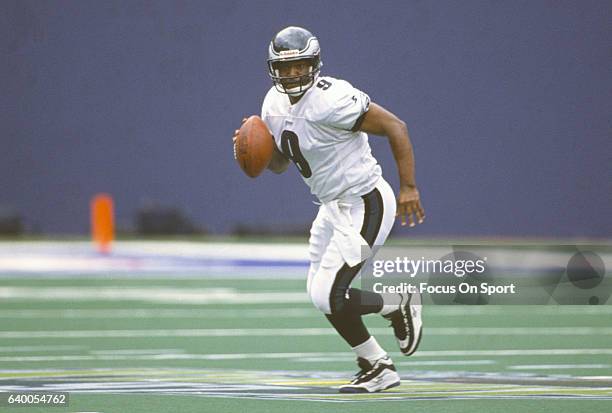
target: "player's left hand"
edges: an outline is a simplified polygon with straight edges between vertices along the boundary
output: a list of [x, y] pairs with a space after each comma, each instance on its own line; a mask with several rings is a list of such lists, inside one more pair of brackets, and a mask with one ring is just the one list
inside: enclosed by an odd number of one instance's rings
[[406, 226], [406, 216], [408, 217], [409, 227], [415, 227], [414, 215], [416, 215], [417, 221], [420, 225], [425, 220], [425, 213], [420, 201], [420, 196], [417, 188], [413, 186], [404, 186], [400, 188], [400, 192], [397, 201], [397, 206], [396, 217], [401, 216], [401, 225]]

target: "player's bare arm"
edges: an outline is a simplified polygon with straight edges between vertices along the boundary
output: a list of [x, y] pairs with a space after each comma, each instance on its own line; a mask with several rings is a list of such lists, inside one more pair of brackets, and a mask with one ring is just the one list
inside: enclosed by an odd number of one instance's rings
[[288, 167], [290, 162], [280, 151], [275, 144], [275, 149], [273, 153], [272, 158], [269, 165], [268, 164], [268, 169], [275, 173], [279, 174], [285, 172]]
[[420, 197], [415, 180], [414, 155], [406, 124], [396, 116], [379, 105], [371, 103], [359, 129], [369, 134], [385, 136], [389, 139], [392, 152], [396, 161], [400, 180], [400, 189], [397, 201], [397, 216], [401, 217], [402, 226], [406, 225], [406, 215], [411, 228], [416, 225], [412, 215], [416, 215], [417, 223], [422, 223], [425, 217], [425, 213], [420, 201]]

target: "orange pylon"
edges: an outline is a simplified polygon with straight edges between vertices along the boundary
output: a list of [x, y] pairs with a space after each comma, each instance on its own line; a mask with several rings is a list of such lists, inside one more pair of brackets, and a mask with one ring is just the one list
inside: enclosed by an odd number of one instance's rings
[[91, 215], [91, 231], [92, 239], [95, 244], [97, 249], [100, 253], [107, 254], [110, 252], [111, 244], [114, 239], [114, 214], [113, 201], [112, 197], [108, 194], [101, 193], [94, 196], [91, 201], [90, 205]]

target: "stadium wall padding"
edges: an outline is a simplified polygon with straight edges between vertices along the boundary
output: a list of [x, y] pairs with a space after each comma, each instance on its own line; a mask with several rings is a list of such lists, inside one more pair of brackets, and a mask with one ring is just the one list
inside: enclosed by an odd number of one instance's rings
[[[612, 2], [595, 1], [522, 1], [500, 2], [478, 1], [285, 2], [207, 1], [33, 1], [9, 0], [0, 2], [0, 140], [0, 204], [21, 211], [29, 227], [52, 233], [86, 233], [89, 197], [100, 191], [114, 195], [119, 225], [129, 226], [137, 209], [148, 202], [181, 207], [193, 219], [214, 233], [228, 233], [238, 225], [306, 228], [317, 210], [295, 167], [280, 177], [269, 172], [254, 180], [245, 176], [232, 158], [231, 135], [244, 115], [259, 113], [263, 96], [271, 84], [266, 71], [267, 44], [277, 30], [287, 25], [305, 25], [321, 39], [324, 74], [344, 78], [407, 122], [416, 152], [417, 178], [427, 215], [426, 225], [396, 235], [442, 236], [611, 237], [612, 91]], [[392, 154], [385, 139], [371, 136], [370, 142], [387, 178], [396, 189], [398, 181]]]

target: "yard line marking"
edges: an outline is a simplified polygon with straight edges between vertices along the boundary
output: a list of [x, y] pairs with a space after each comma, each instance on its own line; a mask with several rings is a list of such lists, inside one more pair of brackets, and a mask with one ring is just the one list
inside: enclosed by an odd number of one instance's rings
[[44, 346], [0, 346], [0, 353], [21, 352], [40, 352], [55, 351], [78, 350], [82, 350], [88, 348], [83, 346], [69, 345], [54, 345]]
[[[415, 361], [395, 362], [395, 366], [407, 366], [411, 367], [420, 366], [440, 366], [455, 365], [459, 366], [468, 365], [492, 365], [498, 363], [493, 360], [431, 360], [429, 361]], [[354, 355], [346, 354], [347, 355], [332, 357], [302, 357], [293, 361], [311, 363], [322, 362], [337, 362], [354, 361]]]
[[189, 304], [206, 304], [210, 303], [229, 304], [278, 303], [295, 303], [310, 302], [306, 292], [278, 292], [274, 291], [254, 292], [245, 292], [230, 288], [204, 288], [200, 289], [186, 288], [181, 289], [156, 287], [148, 288], [134, 288], [130, 287], [116, 288], [92, 287], [46, 287], [42, 288], [24, 287], [0, 287], [0, 298], [11, 299], [44, 300], [97, 301], [124, 301], [167, 302]]
[[[0, 338], [8, 339], [19, 338], [62, 338], [66, 339], [79, 338], [118, 337], [232, 337], [253, 336], [264, 337], [320, 336], [337, 335], [336, 331], [331, 328], [272, 328], [268, 329], [260, 328], [246, 329], [161, 329], [125, 330], [49, 330], [27, 331], [0, 331]], [[518, 335], [541, 336], [579, 336], [588, 335], [593, 336], [612, 335], [612, 328], [598, 327], [517, 327], [507, 328], [470, 327], [466, 328], [427, 328], [427, 335], [433, 336], [482, 335], [509, 335], [514, 336]], [[389, 332], [389, 328], [373, 328], [369, 330], [375, 334], [385, 334]]]
[[425, 307], [428, 314], [438, 316], [455, 316], [478, 315], [521, 315], [526, 314], [531, 315], [535, 314], [540, 315], [569, 315], [573, 316], [590, 315], [599, 315], [612, 314], [612, 306], [608, 305], [592, 306], [551, 305], [530, 305], [526, 306], [522, 305], [496, 306], [492, 305], [474, 306], [469, 306], [455, 305], [451, 306], [443, 305], [430, 305]]
[[67, 355], [65, 356], [26, 356], [4, 357], [0, 357], [0, 361], [7, 362], [23, 362], [30, 361], [28, 362], [49, 361], [78, 361], [95, 360], [99, 359], [98, 357], [85, 355], [81, 356], [75, 355]]
[[270, 317], [281, 318], [306, 317], [320, 317], [320, 313], [313, 308], [284, 308], [262, 309], [251, 309], [247, 311], [239, 309], [227, 309], [223, 310], [209, 309], [145, 309], [141, 308], [129, 309], [108, 309], [100, 308], [95, 310], [87, 309], [35, 310], [31, 309], [13, 310], [3, 310], [0, 314], [0, 318], [54, 318], [167, 318], [266, 318]]
[[[86, 355], [38, 356], [10, 356], [0, 357], [0, 361], [7, 362], [69, 361], [104, 360], [211, 360], [215, 361], [232, 360], [265, 359], [295, 359], [299, 361], [318, 358], [322, 361], [329, 361], [338, 358], [344, 360], [349, 356], [347, 352], [298, 352], [294, 353], [231, 353], [209, 354], [164, 353], [154, 354], [139, 354], [119, 353], [113, 354], [107, 353], [103, 354], [99, 353]], [[510, 355], [525, 356], [539, 356], [543, 354], [552, 355], [612, 355], [612, 349], [550, 349], [546, 350], [536, 349], [529, 350], [475, 350], [443, 351], [423, 351], [415, 353], [410, 357], [444, 357], [455, 356], [459, 357], [470, 356], [506, 356]], [[440, 361], [417, 362], [423, 365], [434, 365]], [[461, 360], [450, 364], [470, 363], [469, 360]], [[480, 364], [484, 364], [492, 360], [474, 360]], [[414, 365], [409, 362], [400, 362], [399, 365]]]
[[271, 318], [296, 318], [307, 317], [320, 318], [320, 312], [313, 307], [306, 308], [284, 308], [250, 309], [246, 312], [242, 309], [152, 309], [140, 308], [128, 309], [60, 309], [36, 310], [32, 309], [16, 310], [3, 310], [0, 314], [0, 318], [100, 318], [104, 319], [109, 318]]
[[489, 350], [444, 350], [420, 351], [412, 355], [411, 357], [419, 356], [424, 357], [430, 356], [443, 357], [484, 356], [543, 356], [550, 355], [554, 356], [577, 355], [612, 355], [612, 349], [608, 348], [601, 348], [589, 349], [581, 348], [579, 349], [511, 349]]
[[[564, 327], [467, 327], [463, 328], [459, 327], [447, 328], [432, 328], [426, 329], [428, 335], [531, 335], [529, 336], [547, 335], [612, 335], [612, 327], [590, 327], [566, 326]], [[385, 329], [379, 329], [381, 332]]]
[[538, 370], [561, 369], [604, 369], [611, 368], [612, 365], [606, 364], [541, 364], [539, 365], [516, 365], [506, 367], [512, 370]]
[[90, 353], [94, 355], [143, 355], [166, 354], [179, 354], [185, 352], [181, 349], [116, 349], [112, 350], [101, 350], [91, 351]]
[[[22, 309], [4, 310], [0, 313], [0, 318], [72, 318], [76, 319], [87, 318], [267, 318], [271, 317], [278, 318], [320, 318], [320, 313], [313, 306], [301, 308], [290, 307], [276, 308], [257, 308], [246, 311], [242, 309], [185, 309], [181, 308], [169, 309], [143, 308], [123, 309], [109, 308], [87, 309], [72, 308], [66, 309], [47, 309], [43, 310], [27, 308]], [[457, 307], [435, 306], [427, 306], [426, 311], [427, 316], [435, 317], [442, 316], [472, 316], [523, 315], [536, 313], [540, 315], [563, 315], [584, 316], [612, 314], [612, 306], [584, 307], [577, 309], [572, 306], [540, 307], [536, 309], [522, 310], [524, 309], [492, 306], [487, 306], [476, 311], [474, 307], [461, 306]]]
[[397, 365], [402, 366], [439, 366], [456, 365], [460, 366], [465, 365], [491, 365], [497, 363], [493, 360], [434, 360], [430, 361], [407, 361], [394, 363]]

